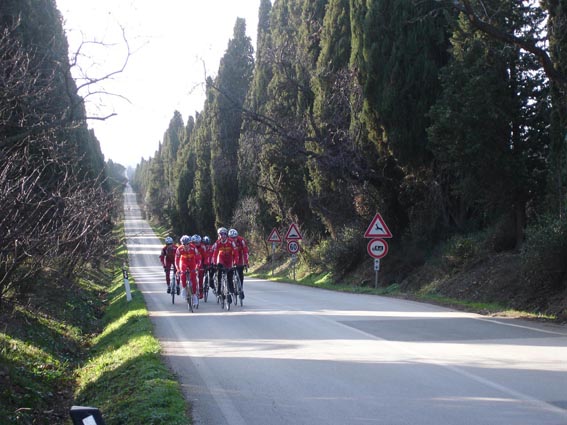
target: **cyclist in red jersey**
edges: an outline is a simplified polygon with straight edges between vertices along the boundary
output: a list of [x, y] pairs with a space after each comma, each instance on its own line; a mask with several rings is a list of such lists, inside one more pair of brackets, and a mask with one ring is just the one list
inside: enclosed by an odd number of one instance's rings
[[190, 278], [193, 294], [193, 298], [191, 301], [195, 307], [198, 305], [198, 299], [196, 295], [197, 285], [196, 271], [200, 264], [201, 258], [198, 250], [191, 243], [191, 238], [185, 234], [181, 239], [182, 245], [176, 250], [176, 265], [177, 269], [181, 274], [181, 283], [184, 291], [186, 290], [187, 284], [186, 271], [189, 271]]
[[[233, 282], [233, 273], [232, 268], [235, 264], [238, 254], [235, 243], [228, 237], [228, 230], [223, 227], [218, 229], [219, 237], [213, 246], [213, 250], [212, 263], [223, 268], [227, 269], [227, 275], [228, 289], [230, 293], [234, 293]], [[221, 273], [217, 273], [217, 288], [220, 288], [221, 282]], [[229, 293], [228, 302], [232, 303], [232, 298]]]
[[205, 269], [205, 265], [207, 260], [207, 254], [204, 247], [201, 243], [201, 237], [196, 234], [191, 237], [191, 244], [198, 250], [200, 258], [199, 266], [198, 271], [199, 295], [199, 299], [203, 299], [203, 281]]
[[246, 242], [244, 238], [238, 235], [237, 229], [230, 229], [228, 235], [234, 242], [236, 246], [238, 252], [238, 256], [236, 262], [236, 270], [240, 279], [242, 286], [242, 291], [241, 298], [245, 299], [244, 298], [243, 286], [244, 280], [244, 268], [248, 271], [249, 261], [249, 250]]
[[166, 275], [167, 293], [171, 293], [170, 280], [170, 275], [171, 267], [173, 267], [174, 274], [176, 271], [175, 260], [175, 256], [177, 248], [178, 248], [171, 237], [165, 237], [165, 243], [166, 245], [162, 248], [161, 253], [159, 258], [162, 265], [163, 265], [164, 271]]

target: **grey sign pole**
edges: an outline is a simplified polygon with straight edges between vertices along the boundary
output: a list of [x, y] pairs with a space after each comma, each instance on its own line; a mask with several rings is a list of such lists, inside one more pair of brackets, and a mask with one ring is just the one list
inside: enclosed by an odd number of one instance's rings
[[375, 284], [374, 286], [376, 290], [378, 287], [378, 278], [380, 267], [380, 259], [374, 259], [375, 280]]

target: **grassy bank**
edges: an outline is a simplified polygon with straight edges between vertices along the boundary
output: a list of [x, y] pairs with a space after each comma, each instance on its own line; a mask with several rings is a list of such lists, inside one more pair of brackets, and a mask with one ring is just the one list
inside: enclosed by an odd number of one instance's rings
[[46, 283], [24, 302], [5, 306], [2, 312], [0, 334], [0, 416], [2, 424], [71, 424], [69, 410], [72, 405], [94, 406], [100, 409], [107, 424], [190, 424], [189, 409], [176, 379], [162, 361], [159, 344], [152, 334], [153, 330], [143, 298], [131, 278], [132, 301], [127, 302], [123, 283], [122, 264], [126, 256], [125, 245], [120, 245], [116, 252], [115, 262], [103, 270], [86, 270], [79, 283], [55, 279]]
[[249, 276], [273, 281], [293, 283], [301, 285], [342, 292], [389, 296], [434, 304], [463, 311], [495, 316], [550, 321], [558, 320], [556, 315], [514, 309], [497, 302], [481, 302], [464, 298], [457, 298], [445, 296], [437, 293], [434, 286], [425, 287], [417, 291], [404, 291], [400, 285], [396, 283], [385, 286], [374, 287], [373, 272], [369, 275], [368, 271], [352, 273], [342, 279], [337, 279], [329, 272], [314, 271], [304, 264], [300, 262], [295, 265], [295, 274], [288, 255], [279, 255], [273, 262], [253, 265], [250, 270]]

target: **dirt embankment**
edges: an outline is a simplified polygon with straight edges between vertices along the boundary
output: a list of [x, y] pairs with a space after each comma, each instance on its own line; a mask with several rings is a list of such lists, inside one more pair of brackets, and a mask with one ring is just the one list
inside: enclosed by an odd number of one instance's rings
[[486, 303], [495, 303], [509, 308], [534, 313], [557, 316], [560, 321], [567, 321], [567, 277], [550, 270], [529, 271], [524, 267], [522, 256], [516, 253], [499, 253], [474, 260], [459, 268], [448, 271], [440, 267], [425, 265], [405, 279], [401, 285], [402, 289], [407, 291], [435, 293], [445, 297], [473, 302]]

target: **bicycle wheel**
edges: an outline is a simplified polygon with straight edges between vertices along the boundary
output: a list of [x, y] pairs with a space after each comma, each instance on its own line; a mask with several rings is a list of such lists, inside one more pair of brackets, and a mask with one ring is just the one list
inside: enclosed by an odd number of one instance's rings
[[186, 299], [188, 307], [188, 310], [193, 313], [194, 312], [192, 298], [192, 284], [190, 280], [190, 274], [187, 270], [186, 275]]
[[228, 311], [230, 310], [230, 304], [228, 299], [229, 295], [228, 291], [227, 274], [226, 272], [223, 272], [223, 274], [221, 282], [222, 294], [223, 302], [222, 307]]
[[235, 268], [234, 270], [233, 275], [233, 300], [232, 300], [235, 306], [238, 306], [239, 288], [239, 277], [237, 272]]
[[240, 304], [241, 308], [243, 306], [242, 287], [242, 283], [239, 276], [237, 272], [235, 270], [233, 281], [237, 298], [235, 301], [235, 305], [239, 304], [238, 303], [238, 300], [240, 300]]
[[172, 300], [172, 304], [174, 304], [175, 300], [176, 290], [176, 278], [174, 274], [173, 279], [170, 279], [170, 287]]

